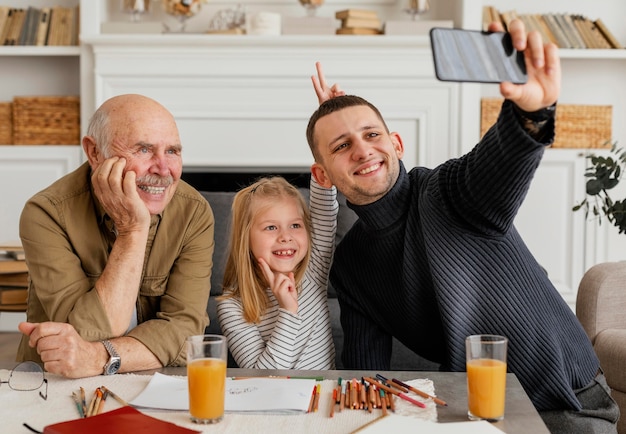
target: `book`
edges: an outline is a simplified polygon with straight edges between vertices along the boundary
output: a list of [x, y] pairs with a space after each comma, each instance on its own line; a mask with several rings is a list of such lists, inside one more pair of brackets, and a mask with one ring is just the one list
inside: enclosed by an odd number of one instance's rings
[[560, 48], [571, 48], [568, 40], [553, 14], [541, 14], [546, 24], [549, 28], [551, 32], [554, 36], [557, 42], [557, 46]]
[[0, 287], [4, 286], [13, 287], [17, 287], [28, 288], [29, 279], [28, 281], [29, 275], [27, 272], [19, 272], [15, 273], [0, 273]]
[[178, 434], [185, 434], [198, 433], [202, 431], [193, 430], [165, 421], [149, 416], [129, 406], [125, 406], [118, 409], [110, 411], [86, 418], [81, 418], [49, 425], [44, 427], [43, 434], [80, 434], [84, 433], [97, 434], [124, 433]]
[[569, 48], [578, 49], [582, 48], [586, 48], [585, 44], [580, 37], [577, 29], [567, 14], [555, 14], [554, 16], [558, 24], [561, 28], [569, 44]]
[[612, 48], [619, 49], [623, 49], [624, 47], [617, 39], [610, 30], [609, 30], [601, 19], [597, 19], [593, 22], [603, 35], [607, 41], [608, 41]]
[[11, 274], [16, 273], [29, 272], [25, 261], [21, 260], [0, 260], [0, 274]]
[[8, 45], [8, 38], [12, 24], [12, 23], [16, 9], [17, 8], [9, 8], [5, 22], [4, 26], [0, 35], [0, 45]]
[[[2, 38], [3, 33], [4, 35], [4, 30], [7, 24], [8, 19], [11, 8], [7, 6], [0, 6], [0, 38]], [[4, 39], [0, 39], [0, 44], [3, 43]]]
[[519, 17], [516, 11], [517, 10], [511, 10], [507, 11], [501, 12], [501, 19], [505, 29], [506, 30], [508, 31], [508, 28], [510, 24], [514, 19], [518, 19]]
[[378, 35], [382, 33], [379, 29], [365, 28], [339, 28], [336, 30], [336, 34], [341, 35]]
[[30, 6], [26, 10], [24, 20], [20, 34], [16, 45], [33, 45], [36, 28], [39, 19], [40, 9]]
[[589, 36], [590, 41], [594, 46], [590, 48], [603, 49], [611, 48], [611, 46], [604, 36], [593, 22], [587, 17], [581, 16], [578, 20], [583, 24], [581, 24]]
[[8, 287], [0, 286], [0, 305], [26, 305], [27, 301], [27, 297], [28, 291], [26, 288], [20, 288]]
[[14, 10], [13, 15], [11, 21], [11, 25], [4, 45], [17, 45], [18, 43], [20, 33], [24, 23], [25, 15], [26, 11], [22, 8], [18, 8]]
[[367, 18], [349, 17], [342, 20], [342, 28], [364, 28], [381, 29], [381, 21], [377, 18]]
[[60, 45], [60, 41], [61, 23], [63, 12], [63, 8], [59, 6], [55, 6], [51, 8], [49, 20], [49, 27], [48, 34], [47, 45], [55, 46]]
[[378, 16], [376, 12], [372, 10], [358, 9], [348, 9], [344, 10], [340, 10], [335, 13], [335, 18], [341, 20], [345, 19], [349, 17], [358, 18], [363, 18], [378, 19]]
[[552, 33], [541, 14], [532, 14], [532, 18], [540, 29], [541, 29], [542, 37], [544, 37], [544, 43], [550, 42], [558, 45], [556, 38]]
[[589, 49], [596, 48], [596, 43], [595, 38], [592, 33], [590, 29], [584, 21], [584, 17], [580, 15], [573, 15], [572, 18], [573, 22], [582, 38], [585, 44], [585, 47]]
[[40, 18], [38, 24], [36, 37], [34, 45], [43, 46], [47, 45], [48, 32], [49, 28], [50, 19], [50, 15], [51, 11], [49, 6], [42, 8]]
[[579, 48], [582, 49], [586, 48], [586, 44], [579, 31], [578, 28], [574, 22], [573, 16], [568, 14], [563, 14], [563, 18], [568, 28], [571, 32], [571, 36], [575, 41], [575, 48]]

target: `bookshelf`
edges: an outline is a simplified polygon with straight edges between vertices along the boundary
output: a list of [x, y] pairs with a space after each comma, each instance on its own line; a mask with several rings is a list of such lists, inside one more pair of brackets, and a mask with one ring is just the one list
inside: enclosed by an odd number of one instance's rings
[[[297, 86], [312, 73], [311, 66], [316, 59], [303, 57], [305, 53], [323, 56], [340, 43], [349, 55], [375, 50], [390, 56], [389, 61], [401, 63], [407, 60], [403, 57], [415, 44], [421, 57], [410, 60], [414, 72], [430, 68], [427, 38], [395, 36], [284, 36], [276, 39], [233, 35], [212, 36], [200, 35], [214, 13], [233, 5], [225, 2], [207, 2], [199, 15], [189, 19], [188, 28], [192, 35], [102, 35], [99, 28], [102, 22], [127, 20], [117, 0], [0, 0], [0, 4], [16, 6], [80, 6], [81, 37], [86, 40], [97, 40], [101, 58], [109, 61], [125, 53], [127, 61], [141, 71], [142, 66], [136, 55], [153, 50], [164, 50], [173, 56], [181, 56], [206, 44], [217, 62], [236, 51], [246, 52], [250, 63], [259, 59], [258, 49], [265, 51], [273, 47], [291, 53], [294, 60], [302, 57], [303, 69], [282, 71], [258, 99], [247, 104], [237, 102], [247, 97], [248, 87], [231, 94], [215, 91], [222, 106], [211, 110], [221, 121], [239, 116], [247, 122], [256, 115], [255, 107], [283, 86]], [[575, 296], [577, 284], [586, 268], [597, 262], [626, 258], [625, 236], [616, 237], [607, 225], [585, 224], [582, 214], [570, 212], [572, 203], [581, 197], [580, 173], [584, 170], [584, 151], [548, 149], [524, 208], [520, 212], [519, 229], [571, 305]], [[373, 94], [373, 100], [392, 95], [400, 104], [389, 104], [385, 111], [400, 120], [400, 129], [407, 143], [419, 143], [419, 149], [412, 150], [424, 165], [431, 166], [446, 156], [464, 153], [473, 147], [479, 136], [481, 97], [498, 95], [497, 85], [454, 84], [449, 95], [437, 97], [440, 104], [450, 104], [450, 108], [423, 108], [420, 101], [405, 101], [406, 79], [388, 81], [397, 88], [390, 92], [371, 87], [381, 81], [383, 67], [375, 65], [356, 72], [351, 59], [344, 56], [326, 57], [327, 73], [342, 84], [357, 72], [365, 75], [350, 82], [354, 91]], [[81, 94], [82, 132], [95, 107], [106, 94], [128, 88], [129, 78], [119, 76], [103, 87], [96, 72], [103, 68], [114, 69], [114, 65], [103, 63], [96, 66], [93, 46], [83, 43], [76, 47], [0, 47], [0, 101], [9, 101], [16, 95]], [[621, 79], [626, 71], [626, 50], [560, 49], [563, 71], [562, 102], [570, 104], [613, 104], [614, 138], [626, 145], [626, 124], [619, 120], [626, 118], [626, 88]], [[0, 240], [17, 238], [17, 222], [23, 201], [31, 194], [84, 161], [80, 147], [54, 146], [27, 147], [0, 146], [0, 173], [10, 174], [0, 185], [0, 198], [11, 197], [11, 213], [3, 213], [0, 222]], [[492, 0], [435, 0], [422, 19], [453, 20], [456, 27], [480, 29], [482, 22], [482, 5], [492, 5], [501, 10], [515, 9], [520, 13], [575, 13], [602, 20], [622, 44], [626, 44], [626, 28], [622, 22], [626, 12], [626, 2], [619, 0], [588, 2], [580, 0]], [[228, 65], [217, 75], [231, 84], [241, 74], [247, 74], [250, 86], [257, 84], [256, 73], [275, 73], [275, 66], [260, 61], [257, 65], [244, 63]], [[262, 10], [303, 17], [306, 12], [296, 0], [247, 0], [246, 5], [250, 12]], [[410, 19], [403, 11], [409, 0], [368, 0], [365, 8], [375, 10], [382, 21]], [[300, 133], [299, 108], [294, 108], [298, 99], [313, 104], [309, 87], [294, 93], [277, 112], [286, 118], [285, 125]], [[418, 128], [410, 111], [418, 112], [422, 123], [434, 116], [445, 121], [448, 140], [435, 140]], [[360, 0], [327, 1], [317, 11], [317, 16], [330, 17], [339, 9], [364, 8]], [[288, 153], [275, 152], [272, 156], [272, 164], [293, 165], [308, 157], [307, 147]], [[193, 112], [198, 102], [189, 98], [186, 104], [171, 107], [176, 114], [185, 116]], [[148, 92], [151, 85], [161, 86], [160, 78], [151, 77], [149, 81], [137, 81], [133, 91]], [[159, 21], [166, 19], [160, 7], [160, 1], [154, 0], [148, 20]], [[183, 137], [206, 136], [206, 127], [187, 133], [190, 124], [182, 123]], [[190, 82], [199, 85], [210, 80], [195, 71]], [[230, 161], [220, 153], [213, 153], [208, 161]], [[232, 129], [244, 135], [246, 130], [233, 124]], [[41, 164], [46, 167], [44, 176], [32, 176], [41, 170]], [[170, 61], [163, 70], [180, 67]], [[433, 92], [439, 90], [440, 83], [430, 83]], [[15, 194], [15, 185], [22, 183], [25, 187]], [[25, 173], [24, 178], [15, 178], [14, 173]], [[259, 137], [250, 137], [250, 143], [255, 143]], [[185, 83], [180, 92], [193, 85]], [[538, 219], [549, 224], [537, 225]], [[245, 150], [235, 157], [249, 153]], [[274, 155], [282, 155], [279, 162]]]
[[[598, 225], [596, 221], [585, 221], [583, 214], [572, 212], [571, 207], [584, 197], [584, 171], [586, 163], [584, 149], [547, 149], [546, 153], [526, 200], [516, 219], [516, 226], [539, 261], [547, 268], [552, 281], [561, 284], [565, 292], [565, 298], [572, 303], [575, 299], [577, 285], [584, 271], [599, 262], [623, 260], [626, 256], [626, 237], [618, 234], [615, 228], [607, 224]], [[626, 115], [626, 89], [622, 78], [626, 72], [626, 49], [559, 49], [562, 68], [562, 86], [560, 103], [613, 105], [613, 136], [622, 146], [626, 145], [626, 126], [622, 121]], [[623, 25], [623, 18], [626, 14], [626, 3], [621, 0], [607, 0], [596, 2], [557, 0], [546, 1], [530, 0], [523, 2], [512, 0], [484, 0], [479, 4], [493, 6], [500, 11], [515, 10], [519, 13], [561, 13], [580, 14], [592, 19], [601, 19], [622, 45], [626, 45], [626, 29]], [[499, 95], [497, 87], [482, 84], [479, 89], [474, 89], [474, 98], [479, 98]], [[477, 16], [478, 3], [475, 10], [467, 11], [466, 17], [477, 23], [482, 19]]]

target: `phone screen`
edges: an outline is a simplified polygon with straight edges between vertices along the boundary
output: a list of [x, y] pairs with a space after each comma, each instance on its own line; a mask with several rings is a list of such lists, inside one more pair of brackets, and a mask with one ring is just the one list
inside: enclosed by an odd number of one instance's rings
[[503, 32], [485, 32], [481, 31], [445, 28], [431, 28], [430, 35], [436, 77], [442, 81], [493, 83], [508, 82], [519, 84], [527, 83], [527, 76], [523, 53], [514, 49], [510, 35]]

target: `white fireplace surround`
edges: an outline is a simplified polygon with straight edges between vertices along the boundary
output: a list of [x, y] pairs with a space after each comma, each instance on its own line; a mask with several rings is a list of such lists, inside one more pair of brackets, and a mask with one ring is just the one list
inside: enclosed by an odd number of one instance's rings
[[[132, 41], [118, 35], [97, 35], [83, 40], [89, 55], [83, 56], [81, 68], [93, 69], [92, 83], [88, 81], [81, 91], [82, 97], [83, 130], [93, 109], [112, 96], [125, 93], [141, 93], [154, 98], [171, 110], [177, 120], [182, 140], [184, 165], [189, 168], [234, 169], [302, 169], [310, 167], [312, 160], [305, 138], [307, 120], [318, 105], [309, 77], [315, 73], [315, 61], [321, 61], [329, 81], [339, 83], [345, 91], [368, 99], [380, 109], [391, 130], [401, 132], [406, 150], [404, 160], [408, 168], [418, 165], [431, 167], [470, 148], [477, 139], [478, 113], [471, 112], [464, 117], [461, 102], [465, 85], [440, 82], [435, 79], [428, 37], [403, 38], [385, 37], [323, 37], [317, 36], [245, 37], [193, 35], [166, 35], [134, 36]], [[463, 133], [470, 138], [461, 145]]]

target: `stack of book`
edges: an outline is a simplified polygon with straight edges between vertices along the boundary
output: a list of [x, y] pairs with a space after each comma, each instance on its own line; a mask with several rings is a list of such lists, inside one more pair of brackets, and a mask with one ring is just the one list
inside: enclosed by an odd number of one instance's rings
[[26, 310], [28, 283], [28, 270], [25, 261], [21, 260], [0, 260], [0, 311], [6, 311], [21, 312]]
[[35, 7], [21, 8], [5, 6], [0, 6], [0, 45], [33, 45], [37, 46], [54, 45], [61, 46], [78, 45], [78, 7], [62, 7], [58, 6], [39, 8]]
[[483, 6], [483, 29], [486, 30], [489, 22], [502, 22], [505, 27], [514, 19], [520, 19], [524, 24], [527, 30], [535, 30], [540, 33], [544, 42], [552, 42], [560, 48], [585, 49], [609, 49], [616, 48], [623, 49], [624, 47], [600, 19], [592, 20], [582, 15], [561, 13], [547, 14], [519, 14], [514, 10], [501, 12], [492, 6]]
[[335, 14], [335, 18], [341, 20], [341, 27], [336, 30], [336, 34], [374, 35], [382, 34], [381, 30], [382, 24], [375, 11], [358, 9], [348, 9], [344, 10], [338, 11]]

